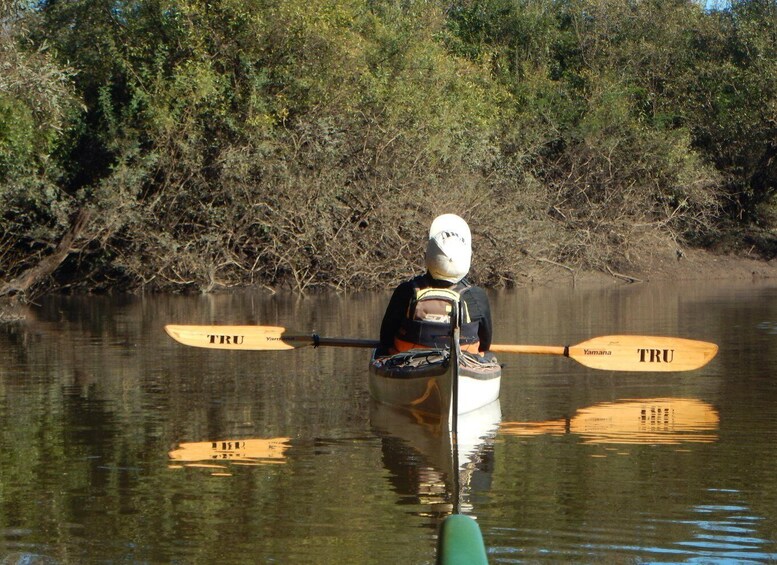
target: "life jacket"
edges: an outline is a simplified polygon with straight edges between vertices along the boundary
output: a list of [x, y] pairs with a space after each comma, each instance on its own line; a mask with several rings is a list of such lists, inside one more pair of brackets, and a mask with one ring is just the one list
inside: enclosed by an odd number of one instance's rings
[[460, 341], [462, 350], [477, 354], [479, 349], [479, 339], [478, 334], [479, 322], [471, 320], [467, 305], [463, 298], [463, 294], [471, 286], [461, 281], [448, 288], [421, 287], [420, 282], [414, 282], [415, 290], [414, 296], [409, 305], [401, 325], [394, 339], [394, 348], [400, 352], [420, 348], [444, 348], [450, 346], [451, 322], [451, 313], [456, 304], [461, 304]]

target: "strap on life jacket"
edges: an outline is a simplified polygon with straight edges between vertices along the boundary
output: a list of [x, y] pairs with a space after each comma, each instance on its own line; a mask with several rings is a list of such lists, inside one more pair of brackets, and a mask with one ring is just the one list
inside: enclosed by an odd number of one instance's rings
[[395, 350], [402, 351], [418, 348], [443, 348], [449, 345], [451, 326], [451, 312], [456, 305], [461, 304], [460, 337], [462, 349], [477, 354], [479, 347], [478, 329], [480, 324], [471, 320], [467, 306], [462, 296], [470, 286], [461, 282], [451, 287], [445, 288], [425, 287], [427, 288], [416, 287], [415, 296], [409, 305], [402, 324], [394, 341]]

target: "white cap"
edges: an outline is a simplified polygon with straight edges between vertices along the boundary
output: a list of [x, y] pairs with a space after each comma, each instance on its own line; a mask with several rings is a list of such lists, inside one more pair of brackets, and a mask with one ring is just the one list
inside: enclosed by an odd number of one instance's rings
[[425, 258], [427, 268], [433, 278], [456, 283], [466, 276], [470, 269], [472, 252], [471, 247], [471, 232], [466, 222], [460, 217], [454, 214], [444, 214], [434, 219], [429, 231], [429, 238]]

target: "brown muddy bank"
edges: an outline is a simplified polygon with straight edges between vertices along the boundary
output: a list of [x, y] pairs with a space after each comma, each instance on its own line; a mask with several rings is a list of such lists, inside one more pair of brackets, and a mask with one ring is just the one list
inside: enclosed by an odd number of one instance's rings
[[763, 282], [772, 280], [777, 284], [777, 259], [766, 261], [749, 255], [717, 254], [710, 251], [690, 249], [680, 252], [669, 248], [641, 258], [629, 266], [616, 270], [609, 268], [605, 270], [589, 270], [575, 269], [559, 264], [548, 264], [525, 276], [525, 284], [547, 286], [567, 285], [584, 286], [657, 282], [662, 281], [718, 281], [722, 283], [737, 282]]

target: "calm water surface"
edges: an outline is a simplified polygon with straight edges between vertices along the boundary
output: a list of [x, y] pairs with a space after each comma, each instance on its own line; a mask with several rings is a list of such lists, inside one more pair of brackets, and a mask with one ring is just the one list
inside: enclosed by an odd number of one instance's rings
[[701, 370], [681, 374], [617, 373], [590, 370], [564, 358], [506, 355], [500, 402], [467, 417], [458, 475], [433, 423], [371, 403], [366, 384], [368, 350], [329, 348], [257, 353], [191, 349], [172, 342], [163, 332], [164, 323], [253, 323], [279, 325], [335, 337], [375, 337], [388, 293], [299, 297], [257, 293], [197, 297], [49, 298], [29, 310], [27, 322], [0, 326], [0, 563], [434, 563], [436, 526], [455, 506], [479, 520], [492, 563], [767, 563], [777, 561], [777, 288], [759, 284], [647, 284], [599, 289], [526, 289], [492, 294], [498, 343], [564, 345], [607, 334], [657, 334], [713, 341], [721, 345], [718, 357]]

